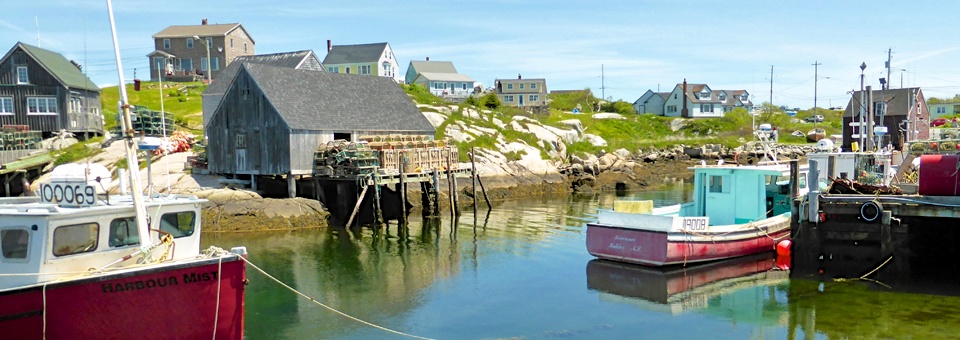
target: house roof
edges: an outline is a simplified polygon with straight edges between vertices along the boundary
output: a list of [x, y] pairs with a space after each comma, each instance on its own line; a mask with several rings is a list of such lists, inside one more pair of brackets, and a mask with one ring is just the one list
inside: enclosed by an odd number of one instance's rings
[[496, 79], [495, 82], [522, 82], [537, 81], [546, 83], [544, 78], [529, 78], [515, 79], [507, 78], [505, 79]]
[[390, 78], [300, 70], [243, 62], [241, 72], [247, 72], [263, 92], [265, 97], [291, 129], [347, 131], [401, 131], [433, 134], [436, 130], [401, 88]]
[[23, 43], [19, 41], [0, 61], [1, 64], [18, 48], [24, 51], [61, 83], [67, 87], [100, 92], [100, 88], [81, 71], [81, 70], [59, 53]]
[[154, 51], [148, 54], [147, 53], [147, 57], [161, 56], [161, 57], [168, 58], [172, 58], [176, 57], [174, 55], [164, 51], [158, 50], [154, 50]]
[[446, 73], [424, 72], [419, 72], [417, 78], [414, 79], [414, 83], [418, 78], [424, 78], [428, 80], [435, 81], [445, 81], [468, 82], [474, 82], [474, 79], [470, 78], [469, 76], [457, 73]]
[[153, 39], [162, 38], [189, 38], [195, 35], [203, 37], [225, 36], [238, 28], [244, 31], [253, 43], [256, 44], [253, 39], [239, 23], [229, 23], [227, 24], [193, 25], [180, 25], [170, 26], [152, 36]]
[[[913, 97], [918, 94], [922, 97], [922, 93], [919, 87], [907, 88], [880, 90], [872, 90], [873, 101], [877, 102], [882, 100], [887, 102], [887, 111], [884, 115], [891, 116], [897, 116], [906, 115], [913, 109], [912, 105], [917, 103]], [[860, 99], [861, 91], [854, 91], [848, 104], [844, 112], [843, 117], [855, 117], [854, 112], [859, 112], [860, 108]], [[926, 104], [921, 98], [920, 105], [926, 106]]]
[[333, 45], [323, 61], [324, 65], [330, 65], [352, 63], [367, 63], [379, 61], [384, 51], [387, 47], [388, 43], [384, 42], [382, 43], [361, 44], [353, 45]]
[[252, 63], [268, 65], [277, 67], [294, 68], [298, 68], [309, 58], [319, 59], [312, 50], [303, 50], [301, 51], [287, 52], [268, 54], [238, 56], [218, 75], [216, 81], [209, 85], [203, 93], [205, 95], [217, 95], [225, 93], [227, 89], [243, 63]]
[[455, 67], [452, 62], [448, 61], [411, 61], [409, 67], [415, 70], [419, 73], [458, 73]]

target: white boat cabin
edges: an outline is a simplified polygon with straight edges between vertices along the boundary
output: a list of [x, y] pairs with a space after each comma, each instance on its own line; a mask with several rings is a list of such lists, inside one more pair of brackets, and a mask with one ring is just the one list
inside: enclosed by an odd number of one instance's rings
[[[791, 206], [789, 168], [785, 166], [718, 166], [714, 167], [694, 167], [694, 201], [681, 205], [679, 217], [709, 217], [709, 225], [730, 225], [747, 223], [790, 212]], [[805, 170], [800, 170], [798, 181], [798, 194], [806, 193], [807, 189]]]
[[[100, 195], [95, 194], [89, 196], [78, 194], [73, 196], [95, 204], [81, 206], [43, 202], [41, 197], [0, 198], [0, 274], [31, 274], [20, 276], [8, 276], [0, 279], [0, 290], [45, 282], [60, 278], [69, 277], [94, 268], [100, 268], [139, 250], [141, 241], [139, 235], [131, 196]], [[158, 242], [162, 233], [169, 233], [173, 238], [173, 246], [169, 247], [168, 260], [193, 258], [199, 255], [200, 243], [200, 216], [201, 206], [206, 200], [185, 196], [172, 195], [144, 198], [150, 229], [150, 244]], [[137, 256], [109, 268], [120, 268], [135, 265]], [[160, 246], [151, 253], [155, 259], [165, 254], [168, 247]], [[42, 186], [40, 196], [44, 196], [43, 190], [47, 188]], [[67, 195], [59, 196], [64, 202]]]

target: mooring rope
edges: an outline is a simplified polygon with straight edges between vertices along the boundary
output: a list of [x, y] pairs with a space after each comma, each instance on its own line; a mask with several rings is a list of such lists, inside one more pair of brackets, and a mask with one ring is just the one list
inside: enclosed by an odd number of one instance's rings
[[429, 340], [433, 340], [431, 338], [423, 337], [410, 334], [394, 330], [368, 322], [352, 316], [326, 305], [323, 303], [291, 287], [273, 276], [254, 264], [250, 261], [242, 256], [239, 256], [239, 258], [267, 277], [296, 294], [312, 302], [333, 312], [352, 320], [366, 325], [375, 328], [396, 334], [412, 338]]

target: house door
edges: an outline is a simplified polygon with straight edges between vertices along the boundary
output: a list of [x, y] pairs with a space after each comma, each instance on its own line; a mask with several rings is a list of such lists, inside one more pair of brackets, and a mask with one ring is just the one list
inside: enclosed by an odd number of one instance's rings
[[520, 94], [522, 95], [518, 95], [518, 100], [519, 98], [518, 105], [519, 106], [524, 106], [524, 95]]
[[247, 149], [236, 149], [236, 168], [238, 172], [241, 172], [249, 170], [248, 167], [246, 153]]

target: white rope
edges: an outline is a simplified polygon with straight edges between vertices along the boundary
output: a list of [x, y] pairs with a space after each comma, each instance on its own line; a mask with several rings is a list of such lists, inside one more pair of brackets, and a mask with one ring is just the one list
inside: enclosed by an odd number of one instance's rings
[[222, 275], [222, 262], [223, 256], [220, 255], [218, 265], [218, 281], [215, 314], [213, 333], [213, 339], [216, 339], [218, 321], [220, 304], [220, 298]]
[[304, 298], [333, 312], [352, 320], [366, 325], [375, 328], [396, 334], [412, 338], [429, 340], [433, 339], [405, 333], [374, 324], [357, 318], [344, 313], [324, 304], [309, 296], [289, 286], [257, 266], [247, 259], [241, 256], [238, 257], [264, 275], [291, 291]]
[[49, 283], [49, 281], [42, 286], [42, 302], [43, 306], [42, 311], [42, 323], [43, 321], [42, 331], [43, 339], [46, 339], [47, 312], [47, 308], [46, 289]]

